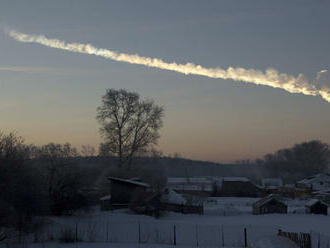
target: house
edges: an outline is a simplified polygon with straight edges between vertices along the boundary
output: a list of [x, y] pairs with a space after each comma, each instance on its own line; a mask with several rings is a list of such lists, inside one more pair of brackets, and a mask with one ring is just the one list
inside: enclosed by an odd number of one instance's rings
[[224, 177], [216, 182], [216, 191], [215, 196], [228, 197], [257, 197], [260, 193], [260, 189], [246, 177]]
[[220, 178], [216, 177], [197, 177], [195, 178], [168, 178], [167, 188], [174, 190], [179, 193], [190, 195], [203, 196], [209, 197], [210, 196], [237, 197], [255, 197], [260, 195], [261, 190], [246, 177], [224, 177]]
[[287, 205], [277, 196], [272, 194], [259, 200], [253, 204], [253, 214], [257, 215], [258, 214], [262, 214], [281, 213], [287, 213]]
[[321, 173], [309, 177], [305, 179], [301, 180], [296, 183], [296, 187], [305, 189], [309, 189], [312, 191], [319, 191], [330, 190], [330, 174], [322, 173]]
[[261, 187], [265, 189], [271, 190], [275, 190], [278, 189], [278, 188], [283, 186], [283, 182], [281, 178], [263, 178], [261, 181]]
[[312, 197], [323, 201], [324, 202], [328, 204], [330, 204], [330, 189], [326, 189], [328, 190], [313, 191], [311, 194]]
[[327, 215], [327, 213], [328, 205], [322, 201], [317, 199], [312, 199], [308, 201], [305, 206], [306, 210], [306, 213], [311, 214], [320, 214]]
[[211, 177], [170, 177], [169, 179], [168, 177], [167, 187], [171, 190], [173, 190], [179, 193], [192, 195], [203, 196], [211, 196], [214, 189], [215, 179]]
[[261, 184], [260, 189], [262, 190], [263, 194], [264, 195], [275, 194], [279, 193], [279, 188], [283, 186], [283, 182], [281, 178], [264, 178], [261, 180]]
[[139, 193], [145, 193], [150, 187], [150, 185], [146, 183], [141, 182], [136, 179], [125, 179], [113, 177], [109, 177], [108, 179], [110, 180], [111, 184], [111, 205], [113, 208], [128, 207], [128, 206], [131, 201], [133, 196]]

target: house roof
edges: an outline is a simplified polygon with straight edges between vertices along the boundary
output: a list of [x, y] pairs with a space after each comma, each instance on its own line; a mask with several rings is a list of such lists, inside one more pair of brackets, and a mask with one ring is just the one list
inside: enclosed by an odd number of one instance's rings
[[107, 195], [102, 197], [99, 199], [102, 201], [108, 200], [111, 200], [111, 195]]
[[161, 201], [164, 202], [174, 204], [184, 204], [186, 203], [186, 199], [180, 194], [179, 194], [173, 190], [169, 189], [168, 189], [167, 193], [163, 194], [161, 198]]
[[169, 177], [168, 180], [167, 184], [170, 189], [175, 190], [196, 191], [213, 191], [213, 186], [215, 182], [216, 179], [212, 177], [190, 177], [192, 178], [184, 177]]
[[271, 194], [259, 200], [252, 205], [255, 207], [259, 207], [266, 204], [271, 201], [274, 200], [279, 202], [285, 205], [287, 205], [282, 201], [281, 200], [279, 196], [274, 194]]
[[273, 187], [279, 187], [283, 186], [283, 182], [281, 178], [263, 178], [262, 181], [262, 186], [266, 188]]
[[113, 177], [108, 177], [109, 180], [114, 181], [122, 182], [124, 183], [131, 184], [142, 187], [149, 188], [150, 186], [149, 184], [137, 181], [130, 179], [125, 179]]
[[189, 184], [197, 183], [204, 184], [213, 183], [213, 179], [208, 177], [169, 177], [167, 183], [168, 181], [168, 184]]
[[173, 190], [191, 191], [213, 191], [213, 186], [211, 185], [198, 185], [190, 184], [192, 185], [186, 184], [188, 185], [181, 184], [183, 185], [179, 184], [181, 185], [169, 185], [168, 187]]
[[327, 206], [329, 205], [324, 202], [318, 199], [310, 199], [305, 205], [305, 206], [310, 207], [318, 203], [320, 203]]
[[312, 187], [313, 190], [322, 190], [329, 189], [330, 187], [330, 175], [323, 173], [325, 174], [319, 173], [321, 174], [316, 174], [314, 175], [299, 181], [298, 182], [299, 184], [303, 184], [307, 186]]
[[222, 180], [226, 182], [249, 182], [250, 180], [248, 178], [244, 177], [223, 177]]

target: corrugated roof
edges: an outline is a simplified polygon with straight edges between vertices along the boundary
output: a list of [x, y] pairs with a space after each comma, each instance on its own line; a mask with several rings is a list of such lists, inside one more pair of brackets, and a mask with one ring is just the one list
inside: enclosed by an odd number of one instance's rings
[[249, 182], [250, 180], [248, 178], [244, 177], [223, 177], [223, 179], [221, 180], [228, 182]]
[[101, 201], [110, 200], [111, 199], [111, 195], [107, 195], [100, 198]]
[[318, 199], [310, 199], [305, 205], [305, 206], [310, 207], [319, 202], [322, 204], [326, 205], [327, 206], [329, 205], [324, 202]]
[[112, 180], [126, 183], [133, 184], [139, 186], [148, 188], [149, 186], [150, 188], [150, 185], [146, 183], [141, 182], [132, 180], [130, 179], [125, 179], [113, 177], [108, 177], [109, 180]]
[[271, 194], [266, 197], [261, 199], [253, 204], [254, 207], [259, 207], [273, 200], [275, 200], [284, 204], [285, 205], [286, 205], [280, 198], [279, 196], [274, 194]]
[[283, 182], [281, 178], [263, 178], [262, 181], [262, 186], [267, 188], [272, 187], [278, 187], [283, 186]]

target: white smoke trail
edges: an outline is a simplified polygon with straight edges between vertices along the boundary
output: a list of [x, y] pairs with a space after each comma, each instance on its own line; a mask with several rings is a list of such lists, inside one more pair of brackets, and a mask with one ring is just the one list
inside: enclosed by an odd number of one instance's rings
[[160, 59], [144, 57], [130, 54], [120, 53], [110, 50], [97, 48], [89, 44], [73, 43], [69, 43], [56, 39], [49, 39], [42, 35], [31, 35], [22, 33], [15, 31], [9, 31], [8, 33], [11, 37], [20, 42], [37, 43], [50, 47], [75, 52], [87, 54], [91, 54], [113, 60], [135, 64], [144, 65], [148, 67], [152, 67], [167, 70], [174, 71], [185, 74], [191, 74], [204, 76], [212, 78], [230, 79], [258, 85], [264, 85], [276, 88], [280, 88], [292, 93], [300, 93], [305, 95], [320, 96], [326, 101], [330, 102], [330, 91], [328, 87], [319, 88], [308, 81], [302, 73], [295, 77], [284, 73], [280, 73], [274, 69], [268, 69], [264, 72], [259, 70], [230, 67], [226, 69], [218, 68], [207, 68], [192, 63], [180, 64], [166, 62]]

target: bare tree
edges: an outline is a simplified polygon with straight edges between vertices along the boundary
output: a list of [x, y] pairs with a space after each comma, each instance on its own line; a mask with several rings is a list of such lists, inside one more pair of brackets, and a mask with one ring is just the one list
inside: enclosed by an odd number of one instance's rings
[[108, 89], [102, 99], [102, 105], [97, 110], [97, 119], [101, 125], [100, 131], [105, 141], [101, 146], [103, 152], [108, 151], [118, 157], [118, 166], [121, 167], [124, 165], [130, 166], [134, 157], [137, 153], [147, 149], [152, 145], [156, 145], [159, 138], [159, 129], [162, 127], [163, 107], [156, 105], [153, 100], [147, 100], [141, 99], [137, 93], [127, 91], [123, 89], [118, 90], [112, 89]]
[[287, 176], [295, 180], [317, 173], [327, 172], [330, 160], [330, 152], [329, 145], [320, 141], [316, 140], [312, 140], [312, 141], [300, 143], [295, 145], [291, 148], [283, 149], [279, 150], [273, 154], [266, 154], [263, 161], [258, 161], [259, 164], [263, 164], [268, 169], [272, 176]]
[[50, 202], [50, 208], [53, 214], [60, 215], [79, 208], [79, 207], [84, 205], [85, 198], [80, 191], [85, 186], [83, 180], [81, 173], [74, 160], [68, 160], [77, 156], [78, 156], [77, 149], [68, 143], [62, 144], [50, 143], [39, 147], [35, 147], [35, 157], [38, 158], [45, 167], [45, 173], [44, 178], [47, 189]]
[[26, 145], [22, 137], [13, 132], [7, 134], [0, 132], [0, 186], [1, 190], [0, 199], [0, 226], [16, 227], [20, 230], [28, 225], [32, 217], [36, 214], [43, 214], [44, 205], [41, 199], [43, 195], [43, 190], [41, 181], [41, 176], [28, 160], [31, 157], [30, 152], [33, 147], [32, 145]]
[[15, 160], [15, 161], [19, 160], [23, 160], [29, 157], [30, 155], [30, 146], [24, 144], [24, 139], [20, 136], [13, 132], [6, 134], [0, 131], [0, 160], [11, 160], [11, 161]]
[[87, 157], [94, 156], [95, 154], [95, 148], [93, 146], [89, 145], [82, 145], [81, 150], [81, 155]]

